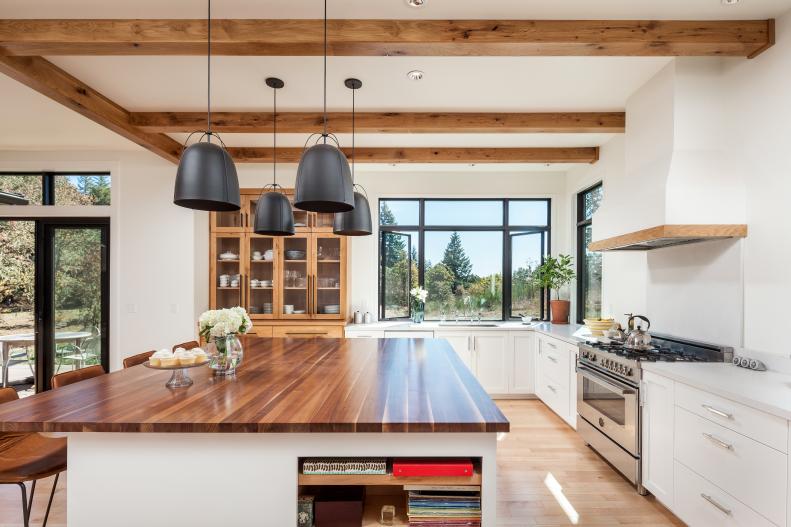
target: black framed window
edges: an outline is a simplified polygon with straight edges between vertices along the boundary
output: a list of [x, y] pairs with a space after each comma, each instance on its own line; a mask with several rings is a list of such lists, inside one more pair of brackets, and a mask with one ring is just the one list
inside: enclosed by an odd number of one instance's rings
[[0, 204], [33, 205], [85, 206], [96, 205], [111, 205], [111, 175], [106, 172], [0, 172]]
[[592, 217], [599, 207], [603, 194], [603, 185], [599, 183], [577, 194], [577, 315], [577, 323], [583, 323], [584, 318], [601, 318], [602, 260], [602, 253], [589, 251], [588, 246], [592, 240]]
[[478, 316], [490, 320], [506, 320], [522, 314], [544, 318], [545, 292], [533, 284], [532, 274], [550, 250], [551, 200], [542, 198], [516, 199], [384, 198], [379, 200], [379, 263], [379, 317], [384, 320], [410, 317], [410, 290], [419, 285], [429, 291], [425, 313], [426, 319], [431, 320]]

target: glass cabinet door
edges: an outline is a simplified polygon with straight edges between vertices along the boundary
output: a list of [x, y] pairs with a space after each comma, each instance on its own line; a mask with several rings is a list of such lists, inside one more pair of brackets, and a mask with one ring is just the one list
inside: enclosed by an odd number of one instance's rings
[[246, 223], [246, 209], [243, 202], [242, 207], [239, 211], [227, 212], [210, 212], [210, 229], [214, 232], [240, 232], [244, 230]]
[[314, 256], [313, 265], [314, 287], [312, 311], [315, 318], [341, 319], [345, 317], [345, 296], [344, 292], [346, 288], [345, 279], [345, 260], [344, 256], [346, 245], [346, 238], [328, 234], [313, 234], [313, 252]]
[[326, 231], [332, 232], [334, 220], [334, 213], [313, 213], [313, 226], [315, 230]]
[[212, 285], [210, 297], [210, 303], [213, 309], [219, 309], [240, 306], [244, 306], [243, 289], [245, 268], [243, 264], [244, 260], [244, 234], [217, 234], [211, 247], [211, 267]]
[[282, 238], [282, 250], [279, 255], [279, 282], [276, 286], [282, 292], [281, 297], [280, 318], [295, 319], [310, 318], [311, 293], [310, 282], [309, 234], [298, 234], [291, 237]]
[[273, 318], [277, 308], [275, 291], [277, 286], [277, 273], [276, 268], [278, 247], [275, 238], [250, 234], [247, 239], [247, 258], [248, 266], [246, 287], [247, 311], [252, 319], [264, 319]]

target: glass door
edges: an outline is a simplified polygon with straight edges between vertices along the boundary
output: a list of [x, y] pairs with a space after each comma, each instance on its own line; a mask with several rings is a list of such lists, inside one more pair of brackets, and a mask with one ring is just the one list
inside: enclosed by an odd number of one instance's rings
[[21, 396], [35, 394], [36, 323], [35, 310], [36, 275], [35, 269], [36, 255], [36, 222], [32, 220], [1, 220], [0, 225], [0, 303], [0, 351], [2, 363], [2, 387], [13, 386]]
[[211, 247], [210, 263], [212, 282], [210, 292], [210, 304], [213, 309], [220, 309], [241, 306], [245, 306], [244, 292], [245, 274], [244, 234], [217, 234]]
[[294, 205], [294, 197], [293, 190], [285, 192], [291, 204], [294, 217], [294, 224], [296, 232], [309, 232], [311, 225], [311, 213], [297, 208]]
[[277, 312], [275, 289], [277, 285], [277, 272], [275, 268], [279, 260], [276, 255], [278, 251], [278, 245], [274, 237], [262, 236], [250, 234], [247, 238], [247, 245], [248, 269], [245, 275], [249, 278], [246, 283], [247, 310], [252, 319], [272, 319]]
[[312, 219], [314, 230], [325, 231], [332, 232], [334, 223], [335, 213], [313, 213], [313, 217]]
[[248, 216], [244, 205], [239, 211], [225, 212], [210, 212], [210, 227], [212, 232], [239, 232], [244, 230], [247, 225]]
[[534, 275], [536, 268], [543, 263], [546, 246], [546, 232], [524, 232], [510, 235], [510, 246], [511, 260], [510, 264], [511, 280], [510, 303], [511, 309], [510, 318], [524, 315], [533, 317], [540, 320], [544, 312], [544, 297], [543, 290], [535, 284]]
[[49, 382], [52, 375], [93, 365], [101, 365], [109, 371], [109, 319], [109, 221], [105, 219], [95, 220], [42, 220], [39, 232], [39, 256], [40, 279], [37, 297], [42, 300], [38, 305], [38, 317], [41, 324], [40, 333], [41, 351], [36, 361], [40, 374], [37, 384], [49, 388]]
[[311, 238], [311, 234], [298, 234], [294, 236], [282, 238], [282, 250], [279, 255], [279, 278], [277, 282], [277, 286], [281, 292], [280, 312], [280, 318], [291, 319], [303, 319], [310, 318], [311, 293], [310, 282], [310, 250], [309, 243]]
[[313, 259], [312, 273], [313, 301], [311, 308], [314, 318], [341, 319], [345, 318], [345, 296], [346, 282], [345, 258], [346, 238], [328, 234], [314, 234], [312, 247]]
[[386, 231], [381, 231], [380, 236], [380, 253], [382, 260], [379, 289], [381, 310], [379, 319], [405, 318], [411, 315], [411, 307], [410, 289], [417, 286], [417, 262], [413, 261], [413, 255], [412, 234]]

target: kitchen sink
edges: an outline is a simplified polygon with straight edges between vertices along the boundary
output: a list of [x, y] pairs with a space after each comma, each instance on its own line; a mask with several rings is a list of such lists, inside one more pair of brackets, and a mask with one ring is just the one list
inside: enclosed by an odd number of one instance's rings
[[497, 323], [483, 322], [478, 323], [472, 322], [440, 322], [438, 325], [441, 327], [456, 327], [465, 328], [488, 327], [498, 327], [501, 325]]

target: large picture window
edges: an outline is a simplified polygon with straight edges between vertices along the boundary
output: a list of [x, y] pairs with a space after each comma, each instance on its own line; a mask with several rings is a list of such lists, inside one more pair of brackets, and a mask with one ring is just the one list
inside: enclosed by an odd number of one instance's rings
[[550, 199], [381, 199], [379, 203], [380, 265], [379, 312], [380, 320], [410, 317], [409, 289], [420, 285], [429, 291], [425, 312], [426, 319], [435, 320], [478, 317], [488, 320], [502, 320], [516, 317], [521, 314], [544, 318], [545, 293], [533, 283], [532, 274], [549, 251]]
[[601, 318], [601, 310], [602, 262], [601, 253], [588, 251], [588, 246], [592, 240], [592, 217], [599, 207], [603, 194], [603, 188], [601, 183], [577, 194], [577, 315], [578, 323], [583, 323], [584, 318]]

